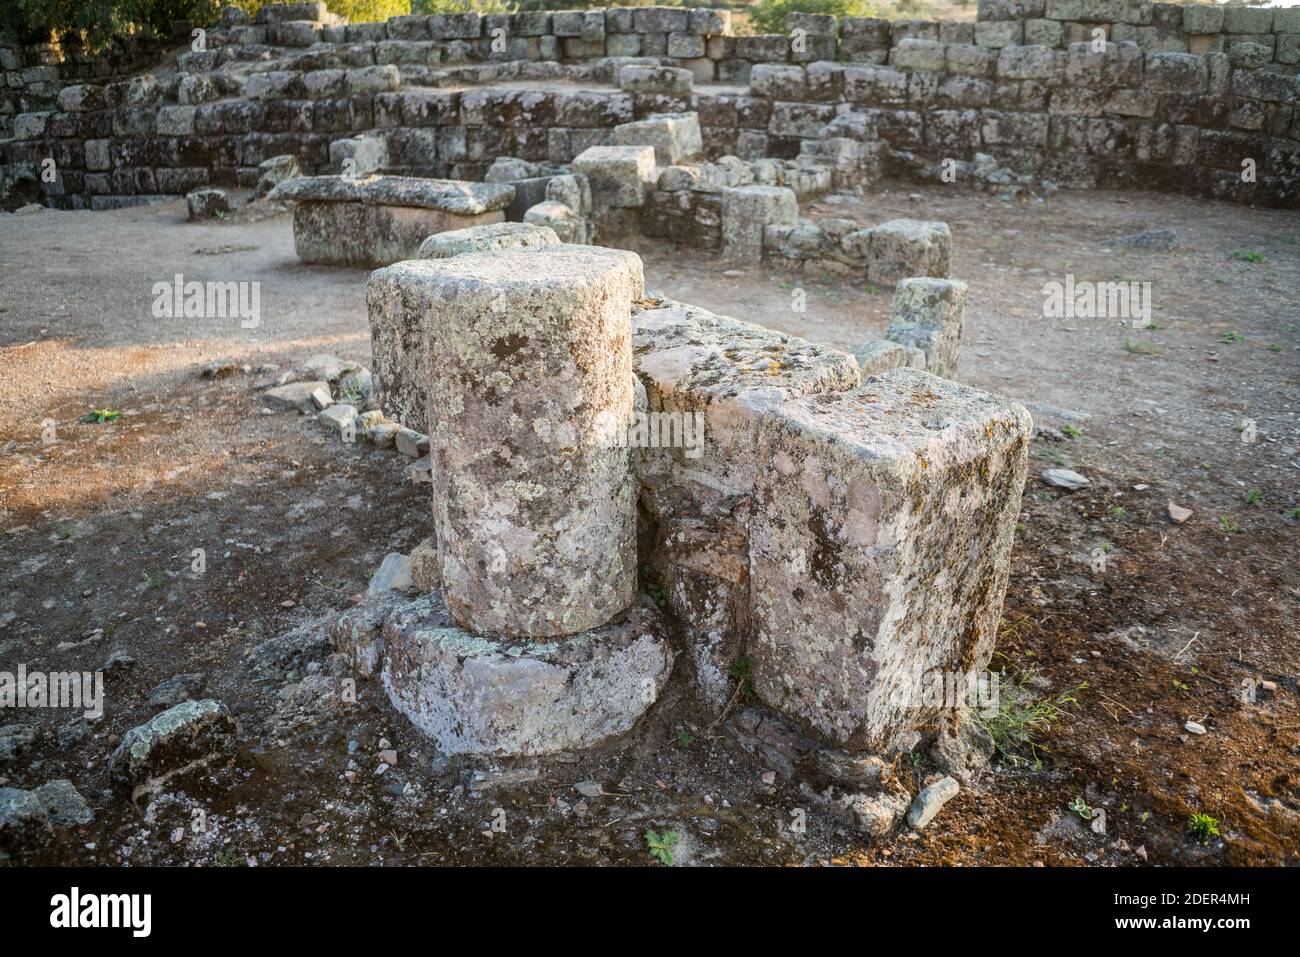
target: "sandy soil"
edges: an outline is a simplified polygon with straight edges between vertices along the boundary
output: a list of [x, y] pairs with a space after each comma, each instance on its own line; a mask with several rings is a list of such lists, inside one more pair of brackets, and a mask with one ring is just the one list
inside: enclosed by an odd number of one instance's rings
[[[679, 863], [1292, 863], [1300, 862], [1300, 636], [1300, 517], [1300, 215], [1146, 194], [1068, 194], [1021, 206], [962, 191], [892, 185], [857, 202], [816, 204], [808, 214], [874, 223], [898, 216], [943, 219], [954, 229], [954, 275], [972, 286], [960, 379], [1029, 403], [1040, 426], [1013, 563], [998, 661], [1042, 698], [1073, 697], [1042, 737], [1041, 765], [1001, 759], [923, 832], [869, 843], [817, 807], [787, 778], [764, 784], [765, 767], [687, 700], [680, 680], [623, 749], [528, 766], [523, 785], [474, 786], [474, 768], [441, 759], [370, 688], [345, 716], [291, 727], [273, 688], [252, 680], [241, 653], [303, 619], [346, 605], [388, 550], [407, 550], [427, 532], [427, 488], [406, 483], [399, 455], [327, 441], [306, 419], [261, 411], [271, 370], [206, 381], [197, 370], [216, 356], [287, 369], [317, 351], [368, 362], [363, 271], [301, 266], [293, 253], [289, 219], [186, 225], [182, 203], [113, 212], [4, 216], [0, 229], [0, 668], [95, 669], [120, 650], [137, 662], [110, 675], [106, 718], [83, 729], [66, 713], [24, 712], [0, 719], [34, 724], [43, 734], [35, 749], [0, 769], [0, 785], [31, 787], [68, 776], [97, 813], [38, 859], [56, 862], [646, 863], [644, 830], [677, 830]], [[642, 248], [650, 289], [841, 348], [881, 334], [888, 320], [889, 294], [828, 277], [724, 267], [693, 250]], [[168, 676], [194, 671], [241, 719], [242, 758], [205, 781], [137, 807], [110, 792], [105, 766], [116, 737], [155, 713], [145, 695]], [[1043, 318], [1043, 282], [1135, 278], [1153, 282], [1153, 325]], [[154, 319], [152, 285], [174, 277], [261, 282], [261, 322]], [[1182, 243], [1174, 252], [1110, 251], [1103, 241], [1149, 228], [1175, 228]], [[1077, 469], [1093, 485], [1067, 494], [1036, 478], [1054, 464]], [[1224, 836], [1203, 844], [1185, 833], [1192, 811], [1215, 815]], [[1067, 809], [1076, 798], [1107, 811], [1107, 834], [1097, 835]], [[399, 766], [375, 776], [380, 738], [399, 749]], [[104, 407], [123, 413], [116, 421], [87, 425], [79, 417]], [[608, 795], [586, 800], [571, 785], [599, 780]], [[1168, 499], [1194, 511], [1185, 525], [1168, 521]], [[1275, 684], [1242, 703], [1242, 680]], [[794, 835], [786, 824], [802, 807], [808, 832]], [[190, 571], [193, 548], [208, 554], [205, 574]], [[1241, 420], [1255, 420], [1258, 441], [1242, 442]], [[791, 310], [794, 289], [806, 291], [807, 312]], [[1104, 574], [1089, 567], [1098, 548], [1107, 548]], [[198, 808], [207, 822], [200, 832], [187, 827]], [[1189, 719], [1208, 728], [1202, 737], [1183, 730]], [[499, 807], [508, 826], [490, 829]]]

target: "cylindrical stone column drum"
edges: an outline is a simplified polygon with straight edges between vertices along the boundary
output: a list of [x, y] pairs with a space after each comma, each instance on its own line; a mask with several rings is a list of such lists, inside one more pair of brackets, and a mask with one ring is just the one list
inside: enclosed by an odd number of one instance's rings
[[599, 627], [630, 606], [635, 590], [635, 486], [627, 444], [611, 441], [609, 422], [626, 423], [633, 409], [634, 383], [631, 354], [631, 304], [643, 295], [643, 267], [635, 253], [589, 246], [558, 245], [398, 264], [404, 282], [418, 286], [426, 341], [434, 510], [444, 595], [450, 613], [461, 627], [477, 633], [521, 637], [564, 636]]

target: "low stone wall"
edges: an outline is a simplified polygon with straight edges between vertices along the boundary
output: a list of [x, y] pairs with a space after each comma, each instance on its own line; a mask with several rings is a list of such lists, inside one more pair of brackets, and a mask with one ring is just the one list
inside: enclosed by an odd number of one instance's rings
[[[58, 173], [41, 187], [54, 206], [116, 206], [124, 197], [180, 194], [201, 185], [253, 185], [259, 161], [293, 153], [307, 173], [328, 171], [330, 142], [359, 132], [380, 131], [388, 142], [388, 172], [477, 180], [499, 155], [564, 164], [590, 146], [608, 144], [613, 126], [665, 112], [698, 111], [706, 156], [791, 159], [845, 111], [862, 117], [853, 137], [881, 145], [884, 171], [978, 187], [1007, 181], [1073, 187], [1146, 187], [1280, 207], [1300, 205], [1300, 87], [1295, 60], [1298, 11], [1154, 4], [1130, 0], [992, 0], [974, 24], [790, 16], [790, 35], [732, 36], [726, 11], [653, 8], [397, 17], [385, 23], [343, 24], [329, 19], [299, 19], [313, 4], [271, 5], [259, 23], [246, 23], [229, 11], [207, 35], [208, 49], [181, 53], [170, 77], [62, 89], [52, 110], [26, 111], [13, 119], [13, 140], [0, 144], [9, 179], [33, 178], [51, 158]], [[660, 68], [661, 77], [618, 89], [618, 70], [629, 63]]]

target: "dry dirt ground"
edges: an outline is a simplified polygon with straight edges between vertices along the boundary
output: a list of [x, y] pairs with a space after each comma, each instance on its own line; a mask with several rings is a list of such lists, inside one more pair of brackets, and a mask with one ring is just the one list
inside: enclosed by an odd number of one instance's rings
[[[1026, 402], [1040, 427], [1017, 538], [996, 668], [1063, 712], [1033, 732], [1038, 748], [1012, 747], [925, 830], [867, 842], [765, 764], [737, 746], [725, 721], [690, 704], [683, 679], [620, 749], [495, 770], [444, 759], [388, 707], [378, 687], [363, 684], [358, 704], [314, 722], [250, 673], [242, 653], [304, 619], [346, 606], [388, 551], [407, 551], [428, 532], [427, 487], [408, 483], [396, 453], [338, 443], [295, 414], [265, 414], [257, 388], [275, 377], [269, 370], [206, 381], [197, 370], [216, 356], [285, 369], [320, 351], [369, 362], [363, 271], [301, 266], [293, 253], [289, 218], [185, 224], [183, 203], [104, 213], [46, 213], [0, 217], [0, 670], [97, 670], [117, 651], [136, 660], [109, 673], [105, 717], [94, 723], [52, 710], [0, 714], [39, 729], [36, 747], [0, 768], [0, 784], [27, 788], [69, 777], [97, 815], [24, 863], [648, 863], [644, 831], [676, 831], [678, 863], [785, 864], [1295, 864], [1300, 862], [1300, 510], [1300, 216], [1151, 194], [1064, 193], [1042, 203], [1010, 203], [953, 188], [889, 184], [861, 200], [817, 203], [805, 213], [873, 223], [900, 216], [947, 220], [954, 231], [953, 275], [971, 283], [960, 379]], [[890, 296], [846, 279], [724, 267], [696, 251], [644, 246], [648, 286], [684, 301], [844, 348], [883, 332]], [[178, 673], [200, 673], [241, 722], [241, 754], [230, 766], [138, 806], [110, 790], [106, 762], [118, 737], [159, 710], [144, 701], [154, 685]], [[245, 330], [236, 321], [153, 319], [151, 286], [181, 273], [186, 279], [260, 281], [261, 326]], [[1152, 323], [1043, 318], [1043, 283], [1075, 279], [1152, 281]], [[1176, 229], [1181, 245], [1173, 252], [1111, 251], [1103, 241], [1152, 227]], [[1042, 483], [1038, 473], [1059, 465], [1089, 477], [1091, 487], [1070, 494]], [[1193, 811], [1216, 817], [1222, 837], [1197, 841], [1185, 827]], [[1101, 835], [1069, 807], [1076, 799], [1107, 812]], [[382, 738], [398, 749], [398, 766], [376, 775]], [[902, 775], [913, 788], [931, 768], [921, 755]], [[115, 422], [82, 423], [93, 408], [121, 411]], [[1167, 518], [1168, 500], [1194, 512], [1183, 525]], [[572, 785], [591, 780], [606, 793], [585, 798]], [[194, 548], [208, 556], [202, 575], [190, 569]], [[788, 827], [800, 808], [808, 818], [803, 834]]]

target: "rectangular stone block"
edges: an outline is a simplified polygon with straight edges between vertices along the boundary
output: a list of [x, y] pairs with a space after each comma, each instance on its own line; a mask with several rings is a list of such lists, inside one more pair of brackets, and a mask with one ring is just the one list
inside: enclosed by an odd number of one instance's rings
[[598, 208], [633, 208], [643, 206], [655, 180], [655, 150], [652, 145], [639, 146], [602, 146], [590, 147], [573, 160], [573, 171], [586, 175], [590, 183], [594, 205]]
[[925, 356], [924, 368], [933, 374], [950, 379], [956, 378], [967, 294], [967, 284], [957, 280], [925, 278], [908, 278], [898, 284], [891, 305], [891, 320], [885, 337], [910, 349], [919, 349]]
[[662, 166], [672, 166], [699, 156], [702, 150], [702, 139], [698, 115], [694, 113], [655, 114], [647, 119], [617, 126], [613, 129], [613, 140], [616, 145], [627, 146], [653, 146], [656, 162]]
[[1272, 7], [1261, 7], [1238, 5], [1227, 5], [1222, 8], [1224, 17], [1223, 32], [1231, 34], [1265, 34], [1272, 31], [1274, 11]]
[[994, 21], [975, 24], [975, 43], [980, 46], [995, 49], [1022, 44], [1024, 40], [1024, 24], [1019, 21]]
[[934, 669], [969, 672], [986, 667], [992, 655], [1008, 574], [1008, 562], [1026, 474], [1031, 425], [1029, 413], [1013, 402], [912, 369], [895, 369], [850, 392], [793, 399], [769, 411], [760, 426], [751, 538], [752, 636], [749, 649], [756, 691], [764, 702], [842, 747], [881, 750], [899, 734], [936, 719], [941, 704], [920, 699], [915, 689]]
[[946, 222], [895, 219], [863, 231], [867, 252], [867, 278], [869, 282], [887, 285], [895, 285], [904, 279], [916, 277], [947, 278], [951, 254], [951, 234]]
[[764, 230], [768, 225], [793, 224], [798, 216], [798, 203], [793, 191], [785, 187], [750, 185], [722, 189], [722, 229], [724, 258], [735, 261], [756, 262], [761, 260]]

